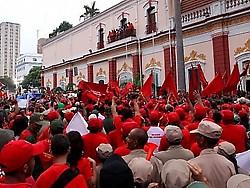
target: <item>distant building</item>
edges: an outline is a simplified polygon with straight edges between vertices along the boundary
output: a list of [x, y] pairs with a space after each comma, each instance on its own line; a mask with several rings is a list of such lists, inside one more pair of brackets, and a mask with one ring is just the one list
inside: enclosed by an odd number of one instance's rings
[[48, 38], [40, 38], [39, 40], [38, 38], [37, 45], [37, 52], [38, 54], [42, 54], [42, 47], [45, 43], [47, 39]]
[[0, 77], [8, 76], [9, 77], [13, 79], [15, 78], [15, 64], [16, 60], [20, 53], [20, 24], [7, 22], [4, 22], [0, 23]]
[[38, 66], [42, 66], [42, 55], [40, 54], [24, 54], [17, 58], [16, 65], [16, 81], [17, 85], [20, 85], [24, 79], [25, 76], [28, 75], [30, 70], [34, 67]]

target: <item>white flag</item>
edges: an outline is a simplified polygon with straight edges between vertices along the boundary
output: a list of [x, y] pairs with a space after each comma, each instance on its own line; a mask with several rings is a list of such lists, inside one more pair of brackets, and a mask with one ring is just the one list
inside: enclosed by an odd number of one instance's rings
[[70, 132], [71, 131], [76, 131], [80, 133], [82, 137], [84, 135], [85, 135], [89, 132], [87, 128], [88, 124], [87, 123], [80, 113], [78, 111], [73, 117], [69, 123], [66, 129], [66, 133]]
[[250, 159], [249, 161], [250, 157], [250, 150], [246, 151], [242, 153], [238, 153], [236, 156], [236, 158], [238, 166], [245, 170], [249, 173], [250, 173]]

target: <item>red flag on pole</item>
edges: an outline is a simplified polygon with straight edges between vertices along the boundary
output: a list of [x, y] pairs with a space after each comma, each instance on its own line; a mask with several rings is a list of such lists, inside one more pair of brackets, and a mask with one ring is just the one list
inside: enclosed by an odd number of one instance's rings
[[221, 74], [217, 74], [216, 76], [208, 85], [201, 93], [201, 96], [206, 97], [204, 96], [208, 96], [212, 94], [221, 92], [223, 90], [224, 84]]
[[200, 65], [200, 64], [197, 65], [198, 69], [198, 72], [199, 76], [203, 89], [208, 85], [208, 83], [206, 79], [203, 71]]
[[235, 63], [234, 68], [230, 76], [224, 89], [224, 92], [229, 92], [233, 91], [237, 89], [237, 86], [240, 81], [240, 75], [238, 67], [238, 64], [236, 64]]
[[172, 93], [177, 99], [178, 95], [175, 83], [173, 77], [172, 72], [171, 74], [171, 70], [166, 77], [164, 82], [160, 90], [161, 94], [165, 89], [166, 91], [167, 89], [168, 93]]
[[134, 86], [133, 83], [129, 82], [128, 82], [125, 87], [121, 90], [121, 94], [122, 96], [126, 96], [130, 91], [132, 91]]
[[149, 99], [152, 94], [152, 88], [153, 78], [153, 74], [151, 74], [144, 84], [141, 89], [141, 92], [145, 98]]
[[194, 68], [192, 65], [191, 74], [189, 80], [189, 96], [191, 100], [194, 99], [194, 91], [198, 91], [199, 89], [199, 84], [198, 79]]
[[80, 89], [84, 91], [86, 91], [86, 90], [94, 92], [96, 94], [105, 94], [107, 89], [107, 84], [100, 84], [89, 82], [83, 81], [83, 80], [79, 82], [78, 87]]

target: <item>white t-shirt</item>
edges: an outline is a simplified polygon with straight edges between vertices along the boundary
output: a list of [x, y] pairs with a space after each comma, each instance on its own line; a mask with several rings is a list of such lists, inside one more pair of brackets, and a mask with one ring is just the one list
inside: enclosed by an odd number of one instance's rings
[[158, 146], [155, 151], [156, 152], [158, 152], [159, 144], [160, 146], [160, 141], [163, 135], [164, 137], [165, 133], [160, 127], [157, 127], [151, 126], [147, 132], [149, 140], [148, 138], [148, 142], [153, 143], [154, 143]]

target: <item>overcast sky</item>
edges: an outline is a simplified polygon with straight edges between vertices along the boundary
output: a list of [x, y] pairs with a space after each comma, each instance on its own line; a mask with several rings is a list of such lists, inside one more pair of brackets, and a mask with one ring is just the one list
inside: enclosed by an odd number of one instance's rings
[[[36, 53], [37, 37], [37, 32], [39, 38], [44, 37], [48, 37], [49, 33], [54, 29], [59, 26], [61, 22], [65, 20], [69, 22], [75, 26], [79, 23], [79, 16], [84, 13], [83, 7], [85, 4], [90, 5], [94, 1], [90, 0], [0, 0], [0, 22], [12, 22], [21, 24], [21, 53]], [[96, 0], [96, 7], [102, 11], [122, 1], [123, 0]]]

